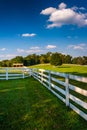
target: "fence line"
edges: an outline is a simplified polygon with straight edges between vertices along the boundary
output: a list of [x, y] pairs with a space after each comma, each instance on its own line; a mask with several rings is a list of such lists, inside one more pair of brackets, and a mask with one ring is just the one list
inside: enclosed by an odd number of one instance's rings
[[[85, 77], [78, 76], [66, 74], [65, 73], [61, 73], [57, 72], [49, 71], [41, 69], [37, 69], [33, 68], [35, 69], [31, 69], [32, 73], [32, 76], [36, 79], [47, 88], [55, 95], [67, 105], [65, 106], [69, 106], [72, 109], [82, 117], [86, 120], [87, 120], [87, 90], [85, 89], [79, 88], [77, 85], [78, 85], [82, 83], [87, 83], [87, 78]], [[75, 81], [79, 81], [76, 86], [72, 84], [70, 82], [71, 80]], [[80, 97], [79, 95], [80, 93]]]
[[24, 67], [20, 68], [18, 68], [14, 67], [16, 68], [12, 67], [10, 68], [0, 68], [0, 80], [5, 80], [14, 79], [25, 78], [30, 76], [31, 74], [31, 70], [25, 67], [23, 68]]
[[[85, 77], [78, 76], [66, 74], [64, 73], [62, 73], [51, 71], [46, 70], [42, 69], [30, 69], [26, 67], [22, 68], [0, 68], [0, 80], [5, 80], [14, 79], [23, 78], [27, 77], [32, 76], [36, 79], [47, 88], [55, 95], [66, 104], [66, 106], [70, 107], [72, 109], [82, 117], [86, 120], [87, 120], [87, 90], [79, 87], [78, 85], [82, 83], [84, 86], [83, 82], [84, 83], [87, 85], [86, 82], [87, 84], [87, 78]], [[72, 84], [71, 81], [72, 79], [74, 83], [75, 82], [78, 82], [77, 85]]]

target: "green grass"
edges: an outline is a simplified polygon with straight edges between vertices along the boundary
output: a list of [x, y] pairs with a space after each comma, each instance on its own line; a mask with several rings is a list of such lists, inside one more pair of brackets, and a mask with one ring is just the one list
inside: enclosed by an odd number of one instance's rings
[[61, 66], [59, 66], [55, 67], [57, 66], [53, 66], [49, 64], [39, 64], [41, 65], [29, 66], [29, 68], [40, 68], [53, 71], [61, 72], [68, 73], [76, 75], [85, 76], [87, 77], [87, 66], [74, 65], [72, 64], [73, 65], [69, 64], [64, 64]]
[[[8, 70], [8, 74], [21, 74], [22, 76], [23, 72], [25, 76], [28, 76], [29, 75], [28, 72], [23, 71], [23, 68], [15, 68], [9, 67]], [[0, 67], [0, 74], [5, 74], [4, 76], [0, 76], [1, 78], [5, 78], [6, 77], [6, 68], [2, 67], [1, 69]], [[10, 76], [8, 77], [13, 77], [11, 76]], [[15, 76], [14, 75], [14, 77], [15, 77]]]
[[[33, 68], [41, 68], [46, 70], [50, 70], [53, 71], [66, 73], [75, 75], [87, 77], [87, 66], [76, 65], [70, 64], [63, 64], [62, 66], [58, 66], [56, 67], [49, 64], [38, 64], [40, 65], [30, 66], [28, 67]], [[84, 83], [79, 81], [71, 80], [70, 78], [69, 83], [82, 89], [83, 89], [87, 90], [87, 83]], [[87, 102], [87, 97], [80, 94], [74, 91], [69, 90], [70, 94], [72, 94], [78, 98], [86, 102]], [[57, 78], [56, 79], [62, 80], [61, 81], [65, 82], [65, 79], [62, 77], [57, 76], [53, 75], [50, 76]], [[51, 83], [53, 83], [61, 88], [65, 90], [65, 87], [57, 83], [53, 82]], [[83, 110], [83, 108], [78, 105], [78, 109], [79, 108], [85, 112], [87, 113], [87, 110]], [[76, 103], [75, 105], [77, 105]]]
[[78, 130], [87, 130], [87, 122], [83, 119], [77, 114], [72, 110], [66, 107], [64, 103], [62, 102], [50, 92], [43, 86], [37, 81], [31, 77], [30, 78], [14, 80], [2, 81], [0, 81], [0, 130]]
[[[12, 68], [12, 66], [10, 70], [8, 67], [8, 72], [9, 74], [13, 74], [18, 73], [18, 74], [23, 73], [23, 70], [19, 68]], [[1, 69], [0, 67], [0, 74], [5, 74], [6, 72], [6, 68], [2, 67]]]

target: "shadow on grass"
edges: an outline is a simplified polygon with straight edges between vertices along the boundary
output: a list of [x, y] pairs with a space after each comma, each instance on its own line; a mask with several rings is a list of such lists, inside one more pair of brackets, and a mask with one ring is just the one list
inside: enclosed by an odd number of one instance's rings
[[56, 68], [72, 68], [69, 66], [56, 66]]
[[0, 93], [0, 130], [54, 130], [52, 129], [57, 130], [78, 130], [76, 129], [82, 130], [82, 129], [86, 130], [87, 126], [86, 125], [87, 122], [78, 115], [73, 111], [65, 106], [66, 105], [62, 102], [37, 81], [35, 79], [31, 78], [26, 78], [28, 79], [12, 80], [0, 83], [0, 89], [4, 90], [3, 91], [7, 89], [9, 91], [5, 91], [5, 93]]
[[64, 73], [75, 75], [85, 77], [87, 77], [87, 73], [83, 73], [73, 72], [66, 72]]

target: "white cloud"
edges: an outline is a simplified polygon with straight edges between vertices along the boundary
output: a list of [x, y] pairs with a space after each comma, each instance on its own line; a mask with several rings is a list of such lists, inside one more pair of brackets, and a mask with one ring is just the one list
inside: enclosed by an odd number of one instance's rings
[[4, 55], [0, 55], [0, 58], [4, 58]]
[[51, 23], [47, 25], [47, 28], [60, 27], [64, 25], [76, 25], [80, 27], [85, 26], [87, 26], [87, 13], [83, 13], [79, 11], [86, 8], [82, 7], [78, 8], [79, 7], [74, 6], [70, 8], [65, 8], [68, 6], [64, 3], [61, 3], [58, 7], [58, 9], [51, 7], [50, 7], [46, 9], [41, 11], [41, 14], [45, 15], [49, 15], [48, 22], [49, 22]]
[[40, 49], [41, 48], [37, 46], [29, 48], [35, 50]]
[[0, 50], [3, 51], [8, 50], [5, 48], [1, 48]]
[[68, 49], [70, 48], [76, 50], [86, 50], [87, 49], [87, 45], [84, 43], [75, 45], [70, 45], [69, 44]]
[[40, 14], [46, 15], [50, 15], [52, 13], [56, 11], [56, 8], [50, 7], [44, 10], [42, 10]]
[[37, 35], [34, 33], [28, 34], [30, 33], [26, 33], [21, 35], [23, 36], [21, 37], [33, 37]]
[[78, 39], [78, 36], [67, 36], [68, 39], [74, 38], [72, 39]]
[[36, 46], [32, 47], [29, 48], [31, 49], [24, 51], [27, 53], [31, 53], [29, 54], [34, 53], [38, 53], [43, 51], [40, 47]]
[[0, 55], [0, 60], [3, 60], [8, 59], [9, 60], [17, 56], [16, 54], [2, 54], [4, 55]]
[[37, 50], [35, 49], [36, 50], [30, 49], [28, 50], [25, 51], [25, 52], [30, 54], [42, 52], [42, 50], [38, 49]]
[[83, 7], [78, 8], [81, 10], [87, 10]]
[[18, 47], [17, 52], [22, 53], [24, 52], [24, 49], [19, 49]]
[[64, 9], [68, 6], [64, 3], [61, 3], [59, 6], [60, 11], [62, 9]]
[[83, 7], [80, 7], [80, 8], [76, 6], [73, 6], [71, 9], [75, 11], [78, 10], [87, 10]]
[[8, 54], [4, 56], [9, 59], [16, 57], [14, 56], [18, 56], [15, 54]]
[[54, 45], [48, 45], [47, 44], [46, 49], [53, 49], [57, 47]]
[[39, 48], [41, 47], [35, 46], [35, 47], [31, 47], [27, 50], [22, 49], [18, 48], [17, 51], [19, 53], [29, 53], [29, 54], [42, 52], [43, 50]]
[[71, 9], [75, 11], [79, 9], [77, 6], [73, 6]]

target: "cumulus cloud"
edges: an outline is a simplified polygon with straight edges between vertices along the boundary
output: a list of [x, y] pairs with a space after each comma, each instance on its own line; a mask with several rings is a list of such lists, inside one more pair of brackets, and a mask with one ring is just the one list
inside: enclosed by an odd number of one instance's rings
[[55, 49], [57, 47], [54, 45], [48, 45], [47, 44], [46, 49]]
[[16, 54], [4, 54], [0, 55], [0, 60], [2, 60], [9, 59], [9, 60], [17, 56]]
[[34, 33], [28, 34], [30, 33], [26, 33], [21, 35], [23, 36], [21, 37], [33, 37], [37, 35]]
[[5, 48], [1, 48], [0, 51], [4, 51], [8, 49]]
[[78, 39], [78, 36], [67, 36], [68, 39], [74, 38], [72, 39]]
[[19, 53], [29, 53], [29, 54], [42, 52], [43, 51], [40, 47], [36, 46], [35, 47], [31, 47], [27, 50], [22, 49], [18, 48], [17, 51]]
[[87, 26], [87, 13], [82, 13], [81, 10], [85, 10], [85, 8], [83, 7], [77, 8], [79, 7], [74, 6], [70, 8], [65, 8], [68, 6], [64, 3], [60, 3], [62, 4], [59, 4], [58, 8], [56, 8], [50, 7], [43, 10], [41, 12], [42, 15], [49, 15], [48, 19], [48, 23], [47, 28], [60, 27], [64, 25], [76, 25], [80, 27]]
[[60, 11], [62, 9], [64, 9], [68, 6], [64, 3], [61, 3], [59, 6]]
[[49, 15], [56, 11], [56, 8], [50, 7], [44, 10], [42, 10], [40, 14], [47, 15]]
[[30, 50], [26, 50], [25, 52], [30, 54], [42, 52], [42, 50], [38, 49], [37, 50], [29, 49]]
[[4, 55], [0, 55], [0, 58], [4, 58]]
[[80, 8], [76, 6], [74, 6], [70, 9], [77, 11], [75, 10], [87, 10], [83, 7], [80, 7]]
[[24, 49], [22, 49], [19, 48], [18, 47], [17, 52], [22, 53], [24, 52]]
[[18, 56], [15, 54], [8, 54], [4, 56], [9, 59], [16, 57], [14, 56]]
[[70, 48], [76, 50], [83, 50], [87, 49], [87, 45], [84, 43], [75, 45], [70, 45], [69, 44], [68, 49]]
[[37, 46], [36, 46], [32, 47], [29, 49], [36, 50], [41, 48]]
[[87, 10], [83, 7], [78, 8], [81, 10]]

